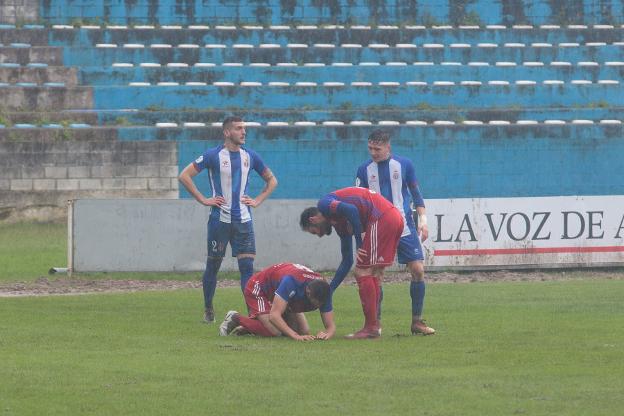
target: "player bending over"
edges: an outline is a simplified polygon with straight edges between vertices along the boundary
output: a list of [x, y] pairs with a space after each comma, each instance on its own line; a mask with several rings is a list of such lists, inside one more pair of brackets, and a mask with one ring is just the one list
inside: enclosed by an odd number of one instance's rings
[[[253, 275], [248, 281], [244, 291], [244, 296], [249, 312], [248, 318], [235, 311], [229, 311], [218, 329], [221, 336], [251, 334], [268, 337], [284, 335], [299, 341], [319, 339], [323, 340], [331, 338], [335, 332], [335, 328], [329, 284], [317, 273], [302, 265], [290, 263], [281, 263], [269, 267]], [[325, 330], [319, 332], [316, 336], [310, 335], [310, 328], [303, 312], [319, 309]]]
[[342, 259], [331, 283], [332, 292], [340, 284], [349, 271], [353, 263], [353, 239], [356, 243], [356, 257], [355, 276], [365, 319], [364, 328], [345, 337], [349, 339], [361, 339], [378, 338], [382, 332], [377, 311], [380, 298], [384, 269], [392, 264], [403, 229], [403, 220], [397, 208], [383, 197], [371, 190], [358, 187], [350, 187], [337, 190], [321, 198], [316, 207], [307, 208], [301, 213], [300, 222], [302, 230], [321, 237], [331, 234], [333, 227], [340, 237]]

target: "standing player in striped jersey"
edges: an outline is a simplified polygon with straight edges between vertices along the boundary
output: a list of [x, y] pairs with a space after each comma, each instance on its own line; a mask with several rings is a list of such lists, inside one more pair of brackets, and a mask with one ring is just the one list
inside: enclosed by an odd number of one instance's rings
[[[246, 333], [268, 337], [284, 335], [299, 341], [319, 339], [323, 340], [331, 338], [335, 334], [335, 329], [329, 284], [318, 274], [312, 270], [302, 265], [289, 263], [281, 263], [269, 267], [255, 274], [250, 278], [244, 291], [245, 300], [249, 311], [249, 317], [245, 317], [235, 311], [229, 311], [219, 329], [220, 336], [233, 335], [241, 335]], [[325, 329], [314, 336], [310, 334], [310, 329], [303, 312], [319, 309]]]
[[[412, 321], [411, 330], [413, 334], [433, 335], [436, 331], [424, 323], [422, 317], [425, 293], [424, 264], [424, 255], [420, 237], [424, 242], [428, 236], [427, 220], [424, 201], [418, 183], [413, 165], [409, 159], [391, 154], [390, 136], [386, 131], [376, 130], [368, 137], [368, 150], [371, 158], [358, 168], [356, 180], [356, 186], [367, 188], [375, 191], [394, 204], [400, 212], [404, 220], [404, 227], [398, 248], [398, 262], [406, 265], [411, 274], [410, 293], [412, 304]], [[411, 207], [412, 201], [418, 215], [418, 226], [414, 223]]]
[[[213, 148], [209, 149], [186, 167], [179, 176], [179, 180], [193, 197], [200, 203], [211, 208], [208, 226], [208, 254], [206, 268], [202, 278], [205, 309], [204, 320], [207, 324], [214, 322], [213, 296], [215, 292], [217, 276], [227, 245], [231, 244], [232, 256], [237, 258], [241, 279], [241, 289], [244, 290], [247, 281], [253, 273], [253, 264], [255, 256], [255, 239], [250, 208], [257, 208], [273, 191], [277, 185], [277, 179], [255, 151], [245, 148], [246, 131], [243, 120], [238, 117], [227, 117], [223, 123], [224, 144]], [[247, 196], [248, 177], [253, 169], [266, 181], [264, 189], [255, 199]], [[212, 190], [212, 198], [206, 198], [194, 184], [193, 178], [206, 168]]]
[[350, 339], [379, 338], [381, 330], [377, 312], [381, 291], [381, 284], [385, 267], [393, 263], [399, 240], [403, 231], [403, 220], [397, 208], [382, 196], [371, 190], [355, 187], [351, 187], [335, 191], [320, 199], [316, 207], [307, 208], [301, 213], [300, 226], [305, 231], [321, 237], [331, 234], [333, 226], [340, 238], [342, 259], [331, 283], [332, 292], [339, 285], [349, 271], [353, 263], [353, 237], [356, 242], [356, 260], [355, 275], [365, 319], [364, 328], [346, 337]]

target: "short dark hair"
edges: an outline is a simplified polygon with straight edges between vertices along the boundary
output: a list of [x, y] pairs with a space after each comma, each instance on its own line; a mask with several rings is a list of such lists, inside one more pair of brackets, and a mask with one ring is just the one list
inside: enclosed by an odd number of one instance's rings
[[222, 124], [223, 129], [229, 128], [230, 127], [232, 123], [239, 122], [243, 122], [243, 120], [241, 117], [237, 116], [229, 116], [225, 118]]
[[307, 228], [311, 225], [310, 218], [316, 215], [320, 212], [317, 207], [308, 207], [301, 213], [300, 220], [300, 227], [305, 230]]
[[390, 133], [384, 130], [375, 130], [369, 135], [368, 140], [369, 141], [383, 143], [389, 143], [390, 141]]
[[315, 279], [308, 282], [309, 292], [309, 297], [317, 301], [318, 301], [319, 305], [324, 305], [330, 296], [330, 286], [328, 282], [323, 279]]

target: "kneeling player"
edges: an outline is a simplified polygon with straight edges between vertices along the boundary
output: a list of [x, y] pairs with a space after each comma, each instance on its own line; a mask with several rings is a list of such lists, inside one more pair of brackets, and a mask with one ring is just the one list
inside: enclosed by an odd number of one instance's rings
[[[249, 311], [249, 317], [245, 317], [235, 311], [229, 311], [219, 328], [220, 336], [245, 333], [268, 337], [284, 335], [296, 340], [330, 339], [334, 334], [335, 330], [329, 284], [319, 274], [302, 265], [289, 263], [281, 263], [269, 267], [253, 275], [248, 281], [244, 291], [244, 295]], [[315, 337], [309, 334], [310, 329], [303, 312], [319, 309], [325, 330], [320, 332]]]

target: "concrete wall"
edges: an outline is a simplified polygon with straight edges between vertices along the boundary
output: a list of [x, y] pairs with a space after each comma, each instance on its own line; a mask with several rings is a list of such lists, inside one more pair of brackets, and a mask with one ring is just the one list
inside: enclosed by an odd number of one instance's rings
[[[197, 271], [204, 270], [207, 250], [207, 221], [210, 210], [194, 201], [132, 200], [77, 200], [73, 206], [72, 236], [73, 262], [69, 263], [75, 271]], [[283, 261], [288, 261], [311, 265], [320, 270], [334, 269], [340, 261], [340, 242], [335, 234], [323, 240], [301, 231], [298, 224], [298, 217], [303, 209], [315, 204], [316, 200], [279, 200], [271, 199], [254, 211], [254, 230], [256, 235], [257, 253], [256, 269]], [[222, 270], [237, 270], [236, 260], [232, 258], [229, 247], [223, 263]]]
[[33, 22], [39, 20], [39, 0], [3, 0], [0, 3], [0, 23], [7, 23], [12, 24], [24, 22]]
[[66, 200], [78, 198], [142, 198], [178, 198], [177, 146], [172, 142], [122, 142], [115, 140], [32, 140], [28, 141], [20, 140], [0, 139], [0, 220], [12, 221], [26, 219], [48, 220], [66, 218]]
[[[580, 197], [454, 199], [429, 199], [430, 237], [423, 244], [427, 268], [554, 267], [570, 267], [620, 265], [624, 263], [624, 196]], [[210, 210], [192, 200], [127, 200], [76, 200], [71, 207], [70, 268], [77, 272], [96, 271], [201, 271], [205, 268], [207, 237], [206, 226]], [[316, 199], [288, 200], [270, 199], [253, 211], [257, 253], [255, 270], [283, 261], [305, 264], [316, 270], [334, 270], [340, 262], [340, 243], [335, 233], [322, 239], [299, 230], [299, 216], [303, 209], [316, 204]], [[236, 261], [227, 253], [222, 270], [237, 270]], [[395, 270], [402, 267], [395, 263]]]

